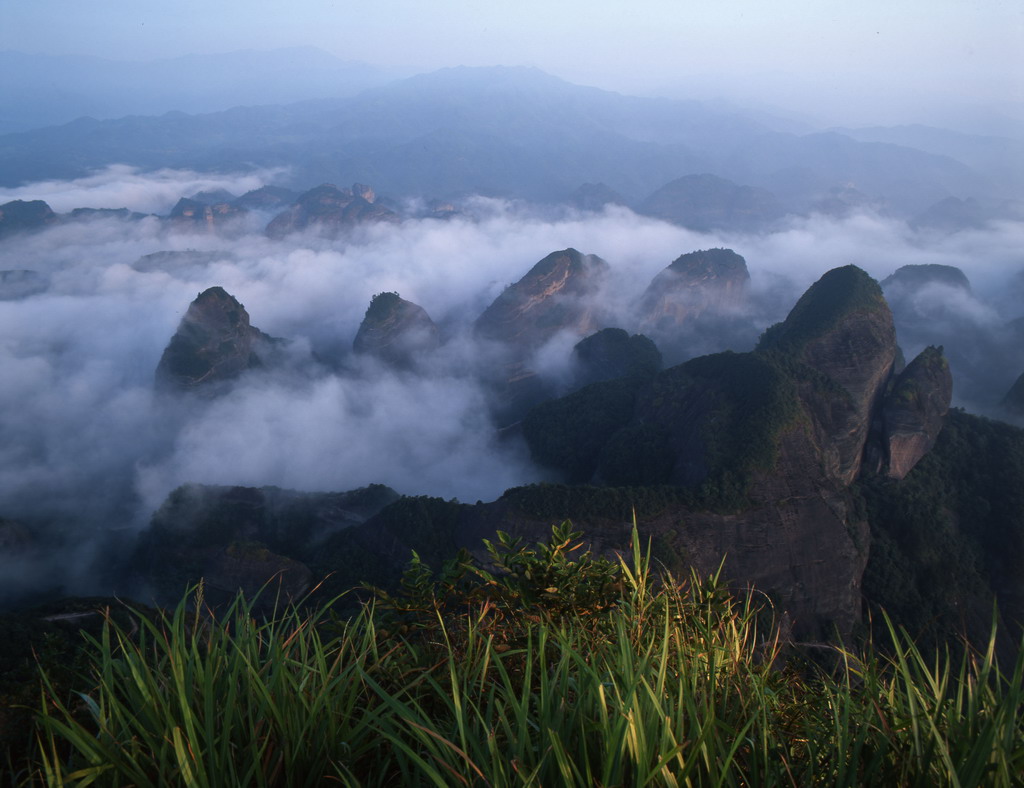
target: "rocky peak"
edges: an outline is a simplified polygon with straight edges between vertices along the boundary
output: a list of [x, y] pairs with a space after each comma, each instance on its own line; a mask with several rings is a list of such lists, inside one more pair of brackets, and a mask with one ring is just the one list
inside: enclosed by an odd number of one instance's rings
[[948, 363], [944, 357], [941, 347], [930, 346], [920, 353], [895, 379], [883, 402], [884, 447], [889, 477], [903, 479], [934, 445], [952, 398], [953, 382]]
[[423, 308], [416, 304], [403, 299], [395, 292], [384, 292], [374, 296], [355, 337], [353, 348], [356, 353], [371, 355], [400, 368], [411, 368], [421, 355], [436, 349], [439, 345], [439, 333], [437, 327]]
[[221, 188], [216, 189], [200, 191], [192, 195], [189, 199], [195, 202], [207, 205], [213, 205], [223, 203], [230, 203], [235, 202], [238, 198], [236, 195], [225, 189]]
[[0, 205], [0, 238], [16, 232], [35, 230], [57, 222], [58, 218], [47, 203], [41, 200], [25, 201], [19, 199]]
[[323, 184], [300, 195], [294, 205], [276, 217], [268, 225], [266, 231], [271, 238], [280, 238], [293, 232], [308, 229], [312, 229], [326, 236], [334, 236], [343, 230], [364, 222], [397, 221], [399, 217], [393, 211], [377, 203], [372, 189], [362, 184], [355, 184], [352, 189], [340, 189], [332, 184]]
[[188, 198], [181, 198], [171, 211], [170, 220], [178, 227], [189, 227], [199, 229], [204, 229], [211, 232], [222, 226], [230, 220], [245, 214], [245, 210], [226, 202], [221, 202], [212, 204]]
[[741, 305], [750, 278], [745, 259], [730, 249], [716, 248], [683, 254], [655, 277], [641, 298], [639, 313], [641, 330], [658, 334], [670, 334], [708, 310], [718, 310]]
[[265, 186], [258, 189], [252, 190], [244, 194], [232, 202], [235, 206], [249, 210], [258, 210], [281, 209], [294, 204], [299, 195], [291, 190], [274, 186]]
[[[806, 378], [802, 386], [802, 396], [814, 416], [829, 473], [846, 485], [852, 482], [860, 472], [864, 449], [872, 417], [894, 367], [898, 352], [893, 317], [877, 282], [857, 266], [850, 265], [828, 271], [800, 298], [784, 322], [770, 327], [762, 337], [757, 350], [779, 353], [805, 365], [826, 380]], [[840, 388], [830, 391], [828, 383]]]
[[527, 274], [497, 297], [475, 323], [477, 333], [484, 338], [501, 341], [526, 349], [537, 348], [561, 330], [569, 330], [583, 336], [597, 329], [594, 305], [589, 298], [597, 292], [609, 265], [596, 255], [585, 255], [572, 248], [552, 253], [533, 266]]
[[216, 390], [216, 384], [232, 380], [248, 369], [260, 366], [261, 362], [256, 351], [260, 345], [269, 342], [269, 337], [250, 325], [250, 318], [243, 306], [222, 288], [214, 286], [199, 294], [190, 305], [169, 345], [164, 351], [156, 371], [158, 386], [164, 389], [182, 391], [202, 388], [208, 391]]
[[364, 184], [354, 183], [351, 190], [354, 196], [361, 198], [368, 203], [374, 203], [376, 199], [375, 193], [371, 187]]

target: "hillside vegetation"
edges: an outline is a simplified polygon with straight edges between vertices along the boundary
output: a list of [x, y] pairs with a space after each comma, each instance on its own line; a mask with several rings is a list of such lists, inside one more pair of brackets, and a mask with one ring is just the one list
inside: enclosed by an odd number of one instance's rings
[[634, 529], [631, 550], [617, 562], [579, 553], [579, 533], [563, 523], [543, 542], [527, 546], [504, 534], [489, 544], [486, 564], [461, 556], [434, 578], [415, 555], [398, 593], [384, 594], [350, 620], [336, 618], [330, 605], [310, 610], [287, 608], [263, 620], [242, 597], [218, 617], [205, 607], [201, 585], [172, 612], [109, 623], [85, 648], [86, 671], [76, 678], [45, 676], [36, 745], [23, 762], [11, 756], [16, 782], [57, 785], [707, 785], [1015, 785], [1024, 767], [1024, 732], [1019, 712], [1024, 699], [1024, 658], [1001, 670], [991, 648], [959, 659], [923, 654], [902, 631], [889, 627], [895, 647], [889, 656], [829, 648], [817, 667], [777, 642], [771, 607], [762, 596], [730, 596], [715, 577], [657, 577]]

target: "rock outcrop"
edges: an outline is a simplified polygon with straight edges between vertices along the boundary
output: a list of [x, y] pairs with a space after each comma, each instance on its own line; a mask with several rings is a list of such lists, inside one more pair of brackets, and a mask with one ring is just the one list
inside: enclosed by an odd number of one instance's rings
[[884, 401], [882, 411], [885, 454], [887, 461], [887, 474], [893, 479], [903, 479], [910, 471], [934, 446], [952, 398], [953, 382], [948, 363], [942, 353], [942, 348], [930, 347], [920, 353], [895, 379]]
[[222, 385], [236, 378], [245, 371], [262, 366], [259, 351], [269, 348], [273, 340], [258, 329], [250, 325], [249, 315], [240, 303], [220, 287], [212, 287], [198, 295], [190, 305], [169, 345], [164, 351], [156, 371], [157, 386], [163, 390], [178, 391], [200, 390], [215, 394]]
[[[892, 318], [876, 282], [861, 270], [850, 266], [828, 272], [799, 300], [787, 320], [766, 332], [759, 349], [751, 353], [723, 353], [697, 358], [659, 373], [648, 385], [625, 386], [623, 381], [593, 384], [565, 398], [539, 406], [524, 420], [523, 431], [536, 460], [562, 471], [568, 480], [593, 482], [622, 489], [665, 484], [688, 493], [641, 524], [676, 560], [712, 572], [724, 558], [726, 576], [740, 585], [752, 583], [776, 599], [802, 637], [827, 637], [831, 627], [848, 634], [860, 613], [860, 581], [867, 560], [868, 530], [846, 488], [860, 472], [871, 423], [880, 416], [881, 402], [897, 353]], [[928, 376], [920, 368], [906, 379], [921, 384]], [[921, 430], [928, 433], [935, 428], [929, 416]], [[926, 356], [918, 367], [931, 370]], [[902, 438], [894, 432], [899, 455]]]
[[46, 202], [41, 200], [25, 201], [19, 199], [0, 205], [0, 239], [16, 233], [41, 229], [47, 226], [57, 223], [59, 219]]
[[438, 328], [423, 308], [416, 304], [401, 298], [397, 293], [385, 292], [374, 296], [354, 339], [353, 349], [356, 353], [370, 355], [398, 368], [407, 369], [414, 367], [422, 356], [436, 350], [440, 343]]
[[207, 203], [187, 198], [181, 198], [171, 211], [169, 218], [173, 226], [183, 229], [203, 230], [210, 232], [215, 232], [243, 216], [247, 212], [229, 202]]
[[830, 476], [845, 485], [851, 483], [860, 473], [866, 441], [874, 413], [878, 407], [898, 355], [893, 317], [878, 284], [860, 268], [850, 265], [828, 271], [801, 297], [784, 322], [767, 329], [758, 347], [759, 351], [780, 353], [810, 368], [817, 374], [801, 381], [801, 398], [810, 411], [816, 427], [825, 465]]
[[479, 337], [504, 343], [526, 351], [536, 349], [562, 330], [584, 336], [600, 328], [592, 298], [597, 292], [608, 269], [608, 263], [595, 255], [585, 255], [572, 248], [552, 253], [534, 265], [526, 275], [499, 295], [476, 321], [475, 330]]
[[295, 203], [298, 198], [299, 194], [289, 189], [273, 186], [266, 186], [247, 192], [233, 201], [232, 205], [246, 210], [263, 211], [275, 210], [279, 211], [288, 207]]
[[741, 185], [711, 174], [684, 176], [668, 183], [649, 196], [639, 207], [638, 212], [702, 232], [713, 230], [759, 231], [767, 229], [786, 213], [774, 194], [763, 189]]
[[509, 424], [521, 418], [529, 408], [556, 394], [550, 382], [541, 379], [532, 365], [535, 353], [559, 334], [582, 337], [602, 327], [595, 298], [608, 269], [608, 263], [594, 255], [584, 255], [570, 248], [549, 255], [532, 267], [527, 274], [497, 297], [473, 325], [476, 336], [497, 344], [490, 367], [482, 372], [491, 393], [492, 408], [499, 423]]
[[302, 194], [293, 206], [273, 219], [266, 228], [267, 235], [273, 238], [281, 238], [293, 232], [310, 230], [325, 236], [332, 237], [359, 224], [369, 222], [392, 222], [398, 220], [398, 216], [391, 210], [377, 203], [373, 190], [363, 184], [356, 184], [350, 189], [338, 189], [334, 184], [323, 184]]
[[641, 298], [638, 313], [640, 330], [656, 337], [670, 336], [698, 318], [706, 311], [718, 311], [742, 305], [750, 278], [745, 259], [730, 249], [719, 248], [692, 252], [681, 255], [654, 278]]

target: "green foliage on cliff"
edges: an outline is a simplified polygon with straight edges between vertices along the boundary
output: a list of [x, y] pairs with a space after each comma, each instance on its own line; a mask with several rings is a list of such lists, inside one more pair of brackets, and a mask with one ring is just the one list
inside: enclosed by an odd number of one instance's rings
[[369, 321], [379, 321], [387, 319], [402, 302], [401, 298], [397, 292], [382, 292], [374, 295], [368, 308], [365, 314], [364, 320]]
[[871, 312], [888, 309], [881, 289], [877, 282], [861, 269], [852, 264], [828, 271], [800, 297], [784, 322], [773, 325], [766, 330], [759, 341], [758, 350], [776, 350], [786, 353], [799, 354], [808, 343], [825, 334], [850, 314], [859, 311]]
[[593, 477], [603, 448], [615, 432], [627, 424], [634, 412], [638, 392], [644, 383], [642, 378], [622, 378], [615, 380], [595, 383], [560, 399], [550, 400], [532, 409], [522, 423], [523, 432], [535, 461], [561, 471], [569, 483], [580, 483], [588, 481]]
[[613, 436], [602, 453], [599, 470], [601, 480], [609, 484], [626, 486], [675, 484], [687, 487], [699, 496], [700, 505], [712, 509], [736, 510], [745, 507], [747, 490], [754, 472], [771, 469], [775, 461], [780, 432], [793, 424], [800, 414], [796, 388], [788, 373], [769, 356], [725, 352], [695, 359], [659, 374], [639, 405], [637, 418]]
[[881, 478], [866, 480], [858, 486], [867, 504], [873, 543], [862, 586], [868, 601], [883, 606], [924, 643], [946, 641], [949, 632], [963, 631], [976, 642], [984, 637], [991, 619], [993, 598], [998, 596], [1002, 615], [1009, 621], [1024, 622], [1024, 602], [1013, 591], [1024, 574], [1024, 430], [955, 410], [950, 412], [933, 450], [900, 482]]

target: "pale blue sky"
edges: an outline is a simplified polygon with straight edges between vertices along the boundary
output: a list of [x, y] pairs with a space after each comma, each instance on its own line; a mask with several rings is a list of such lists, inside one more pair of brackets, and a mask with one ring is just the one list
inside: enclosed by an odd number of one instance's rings
[[589, 0], [490, 0], [357, 0], [158, 0], [0, 0], [0, 49], [136, 59], [313, 44], [347, 59], [428, 69], [454, 65], [533, 65], [576, 82], [641, 93], [700, 89], [716, 82], [755, 98], [787, 80], [788, 93], [832, 93], [834, 100], [879, 94], [945, 95], [982, 100], [1024, 100], [1024, 3], [1019, 0], [702, 0]]

